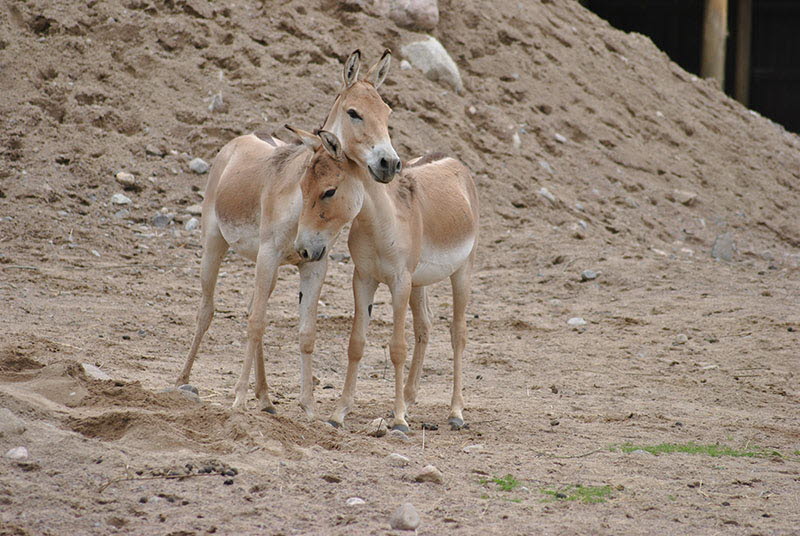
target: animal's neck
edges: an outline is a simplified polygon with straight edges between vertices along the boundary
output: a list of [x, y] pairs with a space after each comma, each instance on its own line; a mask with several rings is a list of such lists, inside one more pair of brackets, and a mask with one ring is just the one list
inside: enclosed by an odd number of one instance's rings
[[396, 197], [394, 189], [391, 184], [384, 184], [378, 183], [371, 178], [367, 178], [364, 182], [365, 196], [363, 206], [356, 219], [360, 229], [372, 235], [375, 244], [387, 240], [392, 242], [394, 233], [400, 225], [401, 220], [400, 215], [401, 207]]

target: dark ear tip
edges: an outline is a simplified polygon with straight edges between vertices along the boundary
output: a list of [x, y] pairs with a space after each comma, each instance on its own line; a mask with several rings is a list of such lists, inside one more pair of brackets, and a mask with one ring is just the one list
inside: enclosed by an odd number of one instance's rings
[[387, 55], [391, 55], [392, 54], [391, 49], [387, 48], [386, 48], [382, 55], [381, 59], [385, 58]]
[[351, 55], [354, 55], [360, 58], [361, 54], [361, 53], [360, 49], [356, 49]]

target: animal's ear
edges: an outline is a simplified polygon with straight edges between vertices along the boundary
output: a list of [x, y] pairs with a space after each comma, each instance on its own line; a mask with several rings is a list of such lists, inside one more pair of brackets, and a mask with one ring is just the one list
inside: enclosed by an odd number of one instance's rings
[[343, 71], [343, 90], [348, 88], [356, 81], [359, 72], [361, 55], [360, 50], [356, 49], [349, 57], [345, 63]]
[[285, 127], [294, 134], [300, 139], [302, 143], [313, 150], [315, 150], [320, 146], [321, 142], [319, 137], [312, 133], [301, 129], [295, 128], [287, 124], [286, 123]]
[[377, 89], [383, 82], [388, 74], [391, 62], [391, 50], [386, 49], [380, 59], [369, 70], [365, 78], [369, 82]]
[[324, 130], [320, 130], [318, 133], [319, 139], [327, 152], [335, 159], [340, 161], [344, 160], [344, 155], [341, 144], [338, 138], [334, 133]]

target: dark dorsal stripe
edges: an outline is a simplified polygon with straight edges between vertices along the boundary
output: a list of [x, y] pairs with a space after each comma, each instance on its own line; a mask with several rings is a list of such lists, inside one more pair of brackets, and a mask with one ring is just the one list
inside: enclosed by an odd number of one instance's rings
[[412, 163], [405, 163], [403, 167], [407, 169], [424, 165], [438, 161], [449, 157], [445, 154], [440, 152], [435, 152], [426, 155], [422, 157], [417, 161]]

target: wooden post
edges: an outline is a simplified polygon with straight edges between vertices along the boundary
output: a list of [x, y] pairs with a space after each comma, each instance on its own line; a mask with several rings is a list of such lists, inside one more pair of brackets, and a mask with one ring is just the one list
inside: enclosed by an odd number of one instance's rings
[[750, 71], [751, 65], [751, 46], [752, 24], [752, 0], [739, 0], [738, 9], [736, 35], [736, 60], [734, 96], [743, 105], [748, 106], [749, 102]]
[[714, 78], [719, 88], [723, 89], [725, 66], [725, 46], [727, 35], [727, 22], [728, 0], [706, 0], [705, 15], [703, 35], [703, 46], [701, 62], [701, 77], [706, 78]]

